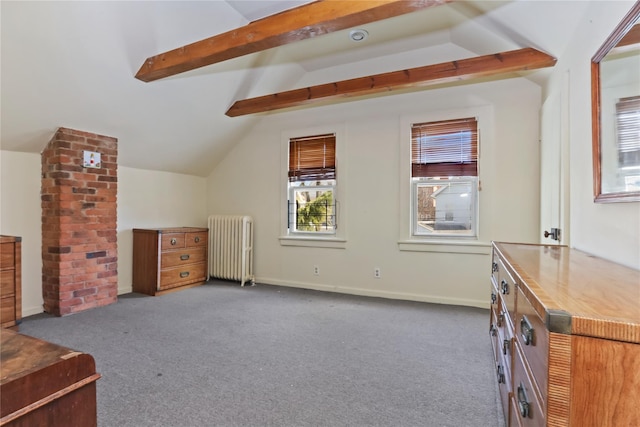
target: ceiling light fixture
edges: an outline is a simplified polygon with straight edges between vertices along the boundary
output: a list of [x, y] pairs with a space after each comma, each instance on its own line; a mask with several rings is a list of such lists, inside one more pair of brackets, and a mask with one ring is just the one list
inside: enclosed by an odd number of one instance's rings
[[350, 39], [355, 42], [361, 42], [365, 40], [368, 36], [368, 32], [366, 30], [362, 29], [358, 29], [350, 31], [349, 36]]

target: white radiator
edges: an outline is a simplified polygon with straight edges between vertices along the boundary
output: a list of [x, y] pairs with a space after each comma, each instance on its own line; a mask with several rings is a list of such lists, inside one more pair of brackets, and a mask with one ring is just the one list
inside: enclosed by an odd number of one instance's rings
[[209, 239], [209, 276], [222, 279], [240, 281], [242, 287], [248, 280], [254, 285], [253, 264], [253, 221], [250, 216], [212, 215], [208, 217]]

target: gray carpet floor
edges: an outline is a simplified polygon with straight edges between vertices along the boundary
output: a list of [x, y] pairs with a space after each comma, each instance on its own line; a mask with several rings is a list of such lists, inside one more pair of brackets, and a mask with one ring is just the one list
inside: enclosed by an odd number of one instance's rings
[[99, 427], [189, 426], [377, 426], [490, 427], [504, 425], [499, 407], [488, 328], [489, 311], [480, 309], [363, 297], [264, 285], [240, 288], [237, 283], [212, 281], [202, 286], [158, 297], [149, 297], [136, 294], [121, 295], [116, 304], [61, 318], [41, 314], [24, 319], [19, 332], [92, 354], [102, 378], [97, 383]]

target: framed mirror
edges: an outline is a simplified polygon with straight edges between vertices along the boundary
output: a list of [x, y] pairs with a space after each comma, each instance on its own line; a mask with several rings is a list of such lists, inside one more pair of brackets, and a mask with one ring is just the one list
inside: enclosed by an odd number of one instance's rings
[[640, 201], [640, 1], [638, 1], [592, 58], [591, 70], [592, 74], [592, 140], [594, 180], [594, 201], [598, 203]]

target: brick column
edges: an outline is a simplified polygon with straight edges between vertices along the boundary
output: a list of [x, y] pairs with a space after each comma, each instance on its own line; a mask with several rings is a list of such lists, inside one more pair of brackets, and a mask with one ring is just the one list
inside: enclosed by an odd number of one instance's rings
[[[43, 152], [42, 159], [41, 203], [42, 211], [42, 255], [43, 267], [42, 274], [44, 311], [58, 316], [62, 316], [117, 302], [117, 139], [109, 137], [60, 127]], [[100, 169], [83, 167], [83, 154], [84, 150], [101, 153], [101, 165]]]

